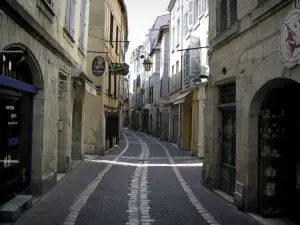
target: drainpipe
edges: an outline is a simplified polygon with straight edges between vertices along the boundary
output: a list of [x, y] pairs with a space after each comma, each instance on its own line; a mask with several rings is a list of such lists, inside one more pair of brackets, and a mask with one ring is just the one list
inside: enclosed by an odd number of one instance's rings
[[[118, 123], [118, 143], [119, 145], [119, 140], [123, 139], [122, 138], [122, 108], [120, 102], [120, 76], [122, 75], [119, 75], [118, 80], [118, 116], [119, 114]], [[123, 26], [122, 28], [123, 24], [123, 13], [121, 16], [121, 20], [120, 35], [120, 39], [122, 38]], [[120, 62], [121, 54], [119, 54], [119, 64]], [[119, 48], [119, 51], [121, 51], [121, 48]], [[118, 42], [115, 44], [119, 44]], [[124, 41], [123, 43], [125, 43]]]
[[197, 155], [200, 159], [203, 159], [204, 157], [204, 119], [205, 121], [204, 113], [205, 91], [205, 86], [207, 82], [208, 81], [201, 83], [198, 87], [198, 96], [197, 94], [198, 102], [198, 132]]

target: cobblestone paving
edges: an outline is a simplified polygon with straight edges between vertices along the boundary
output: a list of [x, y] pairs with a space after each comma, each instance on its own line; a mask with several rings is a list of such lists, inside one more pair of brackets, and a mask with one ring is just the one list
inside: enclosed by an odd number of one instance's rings
[[137, 132], [125, 129], [124, 137], [119, 146], [110, 151], [106, 156], [89, 158], [76, 167], [73, 171], [61, 179], [58, 184], [29, 210], [14, 224], [19, 225], [137, 225], [148, 225], [152, 224], [163, 225], [215, 225], [219, 224], [230, 225], [261, 225], [255, 219], [237, 210], [234, 206], [201, 185], [201, 169], [202, 162], [188, 153], [182, 151], [172, 144], [160, 141], [156, 138]]

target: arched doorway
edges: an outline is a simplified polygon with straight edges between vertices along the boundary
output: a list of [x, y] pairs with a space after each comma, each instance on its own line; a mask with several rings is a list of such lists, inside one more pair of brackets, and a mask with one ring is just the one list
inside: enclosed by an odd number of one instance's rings
[[300, 109], [294, 100], [300, 99], [300, 84], [289, 79], [278, 78], [270, 81], [265, 84], [254, 97], [250, 113], [257, 109], [258, 117], [258, 172], [258, 207], [261, 214], [268, 216], [282, 215], [287, 217], [298, 223], [300, 222], [297, 214], [300, 210], [299, 204], [297, 204], [300, 200], [300, 144], [299, 140], [300, 136]]
[[74, 100], [73, 104], [72, 123], [72, 148], [71, 155], [72, 165], [76, 164], [78, 162], [76, 161], [82, 160], [82, 113], [82, 100], [78, 94], [77, 94]]
[[[37, 143], [42, 144], [42, 120], [43, 122], [42, 110], [43, 82], [41, 70], [32, 52], [25, 46], [18, 44], [13, 44], [4, 49], [0, 53], [0, 124], [1, 122], [0, 155], [1, 162], [0, 171], [0, 204], [4, 203], [18, 194], [31, 191], [33, 193], [36, 188], [30, 185], [35, 182], [34, 179], [38, 179], [41, 175], [41, 147]], [[35, 163], [31, 163], [34, 159]], [[33, 111], [35, 114], [33, 117]]]

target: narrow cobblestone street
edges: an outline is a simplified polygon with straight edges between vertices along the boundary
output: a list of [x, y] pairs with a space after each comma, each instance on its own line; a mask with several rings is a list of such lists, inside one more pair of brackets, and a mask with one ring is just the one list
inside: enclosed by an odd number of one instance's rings
[[201, 185], [201, 161], [195, 157], [191, 157], [188, 153], [182, 151], [170, 143], [161, 142], [157, 139], [139, 132], [124, 130], [124, 137], [119, 146], [115, 148], [105, 156], [84, 161], [69, 174], [61, 179], [57, 186], [53, 189], [39, 201], [17, 221], [14, 225], [60, 225], [124, 225], [147, 224], [176, 225], [202, 225], [209, 224], [240, 225], [256, 225], [260, 224], [249, 216], [239, 211], [226, 201]]

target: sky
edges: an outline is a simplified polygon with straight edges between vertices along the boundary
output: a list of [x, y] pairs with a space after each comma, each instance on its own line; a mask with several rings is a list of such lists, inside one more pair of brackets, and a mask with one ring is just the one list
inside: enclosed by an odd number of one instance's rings
[[[130, 56], [133, 50], [144, 42], [146, 37], [145, 36], [147, 33], [148, 29], [150, 29], [153, 24], [158, 16], [169, 13], [166, 9], [170, 1], [171, 0], [125, 0], [127, 8], [128, 18], [129, 32], [128, 41], [130, 41], [128, 50], [126, 56], [126, 61], [129, 65]], [[131, 81], [133, 78], [131, 75]]]

